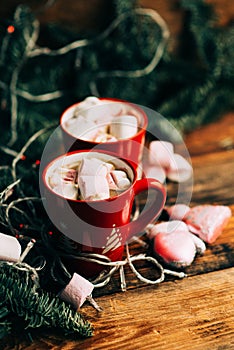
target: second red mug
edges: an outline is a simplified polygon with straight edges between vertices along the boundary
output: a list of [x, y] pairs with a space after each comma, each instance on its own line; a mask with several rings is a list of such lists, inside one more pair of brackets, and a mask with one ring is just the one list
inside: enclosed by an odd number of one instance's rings
[[[51, 220], [60, 232], [71, 240], [76, 243], [77, 253], [98, 253], [106, 256], [112, 261], [122, 260], [123, 251], [125, 243], [130, 240], [133, 236], [143, 231], [148, 224], [155, 220], [160, 214], [164, 206], [166, 199], [166, 191], [163, 185], [155, 180], [144, 178], [137, 181], [137, 173], [133, 164], [128, 160], [120, 158], [111, 153], [100, 151], [81, 150], [65, 154], [55, 159], [47, 165], [42, 174], [42, 192], [45, 202], [45, 208]], [[50, 184], [50, 178], [54, 171], [62, 167], [75, 169], [80, 162], [84, 159], [94, 159], [113, 164], [116, 169], [125, 171], [131, 184], [125, 191], [106, 199], [94, 200], [89, 200], [69, 199], [62, 195], [55, 192]], [[77, 260], [68, 258], [70, 269], [79, 273], [85, 277], [95, 276], [100, 270], [100, 267]], [[144, 191], [151, 192], [155, 195], [147, 197], [146, 205], [136, 220], [131, 221], [131, 217], [134, 200], [137, 195]]]

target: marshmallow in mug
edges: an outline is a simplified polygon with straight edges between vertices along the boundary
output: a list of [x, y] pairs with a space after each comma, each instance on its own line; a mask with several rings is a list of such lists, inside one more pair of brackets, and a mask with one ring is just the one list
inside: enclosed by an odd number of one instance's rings
[[70, 167], [61, 167], [54, 170], [49, 178], [49, 184], [53, 191], [62, 196], [69, 199], [94, 200], [106, 199], [114, 196], [130, 187], [131, 183], [125, 170], [120, 169], [116, 169], [112, 163], [103, 161], [97, 158], [83, 158], [83, 159]]
[[[138, 129], [138, 121], [136, 111], [130, 108], [126, 105], [120, 102], [109, 101], [101, 100], [90, 95], [75, 108], [72, 116], [63, 123], [67, 131], [74, 136], [81, 139], [96, 142], [114, 142], [121, 139], [126, 139], [131, 137], [137, 133]], [[93, 106], [99, 107], [94, 110]]]

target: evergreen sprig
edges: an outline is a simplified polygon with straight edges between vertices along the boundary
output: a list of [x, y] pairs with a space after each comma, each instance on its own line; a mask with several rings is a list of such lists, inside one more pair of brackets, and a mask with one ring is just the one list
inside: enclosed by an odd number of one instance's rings
[[[54, 295], [52, 295], [37, 287], [33, 278], [34, 276], [31, 270], [19, 265], [10, 264], [5, 262], [0, 262], [0, 270], [1, 268], [0, 279], [0, 338], [8, 334], [14, 327], [18, 328], [22, 325], [24, 329], [44, 327], [49, 328], [60, 329], [65, 334], [71, 334], [80, 337], [90, 337], [92, 334], [92, 328], [89, 322], [84, 320], [81, 314], [75, 311], [67, 304]], [[13, 319], [14, 314], [14, 323]]]

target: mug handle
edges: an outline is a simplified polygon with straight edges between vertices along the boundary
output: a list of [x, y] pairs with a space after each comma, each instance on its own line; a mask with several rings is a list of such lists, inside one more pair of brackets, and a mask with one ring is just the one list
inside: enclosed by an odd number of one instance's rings
[[144, 191], [148, 191], [151, 190], [155, 191], [155, 197], [151, 201], [148, 207], [141, 212], [137, 219], [129, 223], [129, 234], [127, 240], [131, 239], [135, 235], [141, 232], [145, 229], [147, 225], [156, 219], [160, 214], [164, 207], [166, 200], [166, 189], [161, 183], [154, 179], [150, 178], [142, 178], [144, 179], [137, 180], [133, 186], [135, 196], [139, 194]]

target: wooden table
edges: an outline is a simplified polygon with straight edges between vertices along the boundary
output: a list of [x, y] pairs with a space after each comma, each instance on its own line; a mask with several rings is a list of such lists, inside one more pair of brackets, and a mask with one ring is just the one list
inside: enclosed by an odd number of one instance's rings
[[[95, 293], [97, 301], [104, 311], [100, 313], [96, 312], [89, 304], [85, 304], [81, 310], [85, 317], [92, 322], [94, 329], [94, 336], [88, 339], [80, 340], [73, 340], [52, 332], [32, 331], [31, 335], [33, 340], [9, 338], [3, 341], [0, 348], [5, 350], [20, 349], [30, 350], [35, 349], [61, 349], [65, 350], [80, 349], [106, 349], [110, 350], [129, 349], [144, 349], [170, 350], [174, 349], [213, 350], [234, 349], [234, 218], [233, 216], [222, 234], [212, 245], [207, 245], [207, 250], [203, 256], [198, 256], [190, 267], [186, 268], [187, 278], [181, 279], [167, 276], [165, 281], [155, 286], [145, 284], [137, 280], [127, 266], [125, 270], [127, 283], [127, 292], [121, 292], [118, 273], [115, 274], [110, 284]], [[191, 206], [201, 204], [221, 204], [228, 205], [234, 214], [234, 114], [230, 113], [223, 116], [220, 120], [196, 130], [185, 137], [185, 142], [190, 154], [194, 170], [194, 183]], [[152, 268], [143, 264], [139, 271], [152, 276]], [[173, 196], [174, 186], [168, 186], [169, 201], [173, 202]], [[134, 253], [139, 250], [139, 246], [135, 244], [132, 249]]]

